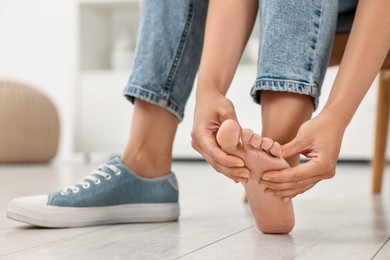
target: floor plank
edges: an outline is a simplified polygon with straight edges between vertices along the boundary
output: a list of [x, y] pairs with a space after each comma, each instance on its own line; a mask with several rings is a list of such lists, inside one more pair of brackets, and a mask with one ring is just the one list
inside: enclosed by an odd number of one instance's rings
[[321, 185], [313, 191], [322, 196], [316, 198], [316, 203], [312, 203], [312, 198], [304, 198], [297, 203], [296, 212], [297, 225], [291, 234], [286, 236], [260, 235], [254, 227], [185, 256], [181, 259], [203, 259], [212, 254], [214, 259], [236, 259], [240, 257], [244, 259], [365, 259], [371, 259], [390, 236], [389, 218], [390, 210], [388, 191], [382, 196], [372, 196], [366, 187], [369, 182], [368, 167], [363, 168], [347, 166], [349, 168], [339, 167], [339, 176], [332, 182], [328, 182]]
[[376, 260], [386, 260], [390, 259], [390, 238], [389, 238], [384, 245], [380, 250], [375, 256], [373, 259]]
[[[173, 223], [153, 224], [122, 225], [75, 229], [66, 229], [54, 230], [27, 228], [22, 224], [17, 224], [11, 221], [15, 228], [5, 229], [5, 235], [8, 239], [1, 244], [9, 245], [1, 251], [0, 255], [12, 257], [12, 259], [23, 259], [27, 256], [37, 258], [49, 258], [55, 255], [62, 258], [75, 257], [80, 257], [81, 252], [94, 252], [93, 257], [109, 257], [113, 254], [124, 256], [130, 255], [136, 259], [140, 258], [155, 259], [171, 259], [195, 250], [249, 227], [254, 226], [246, 206], [242, 202], [243, 191], [241, 187], [216, 174], [207, 177], [210, 173], [209, 166], [202, 164], [195, 167], [196, 171], [186, 173], [187, 164], [176, 166], [178, 171], [183, 173], [178, 175], [181, 191], [181, 202], [182, 211], [180, 222]], [[27, 234], [26, 230], [32, 230], [27, 235], [35, 236], [39, 234], [40, 240], [25, 240], [22, 236]], [[208, 192], [215, 189], [215, 183], [219, 183], [220, 191], [215, 194]], [[68, 232], [75, 235], [66, 237]], [[106, 245], [111, 245], [108, 251]]]
[[[371, 168], [367, 165], [339, 165], [337, 176], [333, 180], [323, 181], [312, 190], [294, 200], [297, 222], [296, 227], [290, 235], [282, 236], [273, 236], [260, 234], [255, 227], [247, 205], [242, 203], [243, 189], [219, 174], [203, 163], [174, 163], [174, 170], [177, 174], [180, 186], [181, 216], [179, 222], [146, 224], [118, 225], [70, 229], [42, 229], [34, 228], [6, 219], [4, 215], [0, 215], [0, 259], [64, 259], [70, 257], [76, 259], [115, 259], [119, 258], [146, 259], [211, 259], [250, 259], [370, 259], [377, 253], [375, 259], [385, 259], [389, 252], [388, 243], [382, 248], [390, 236], [390, 182], [385, 179], [383, 196], [372, 196], [370, 192]], [[3, 181], [0, 191], [0, 210], [5, 211], [8, 201], [14, 197], [49, 192], [70, 184], [88, 174], [95, 166], [77, 163], [48, 166], [0, 166], [0, 177]]]
[[0, 210], [4, 213], [0, 215], [0, 257], [40, 245], [45, 245], [55, 241], [80, 236], [98, 228], [94, 227], [75, 229], [46, 229], [34, 228], [8, 219], [5, 215], [6, 208], [9, 201], [13, 198], [51, 192], [71, 183], [85, 175], [92, 170], [92, 167], [79, 163], [75, 165], [62, 165], [58, 166], [50, 165], [21, 165], [17, 166], [11, 165], [6, 165], [0, 166], [0, 177], [2, 181], [0, 192]]

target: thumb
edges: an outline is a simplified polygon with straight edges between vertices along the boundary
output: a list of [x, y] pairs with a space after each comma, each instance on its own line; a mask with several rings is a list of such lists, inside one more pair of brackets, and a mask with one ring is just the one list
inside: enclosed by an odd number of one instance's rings
[[306, 146], [299, 136], [298, 136], [293, 139], [293, 140], [286, 144], [282, 145], [282, 157], [284, 158], [288, 158], [294, 155], [295, 155], [299, 154], [305, 150]]
[[226, 104], [223, 109], [224, 111], [225, 112], [221, 113], [220, 118], [221, 122], [226, 121], [224, 120], [232, 119], [238, 122], [238, 120], [235, 109], [233, 102], [229, 99], [225, 98]]

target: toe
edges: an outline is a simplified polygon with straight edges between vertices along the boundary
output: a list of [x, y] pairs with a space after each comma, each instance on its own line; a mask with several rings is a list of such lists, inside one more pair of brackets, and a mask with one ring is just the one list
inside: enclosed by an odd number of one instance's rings
[[236, 148], [236, 147], [239, 143], [240, 135], [240, 128], [239, 124], [235, 121], [230, 119], [225, 121], [221, 124], [221, 125], [217, 133], [216, 139], [222, 149], [228, 152]]
[[272, 146], [269, 151], [272, 156], [273, 154], [273, 156], [281, 158], [282, 156], [282, 147], [278, 142], [274, 142], [274, 144]]
[[260, 148], [262, 140], [261, 136], [257, 134], [253, 134], [252, 137], [251, 137], [249, 142], [252, 147], [256, 148]]
[[261, 148], [264, 150], [268, 152], [271, 147], [273, 146], [274, 142], [272, 139], [265, 137], [263, 137], [261, 144]]
[[250, 140], [254, 133], [252, 133], [254, 132], [250, 129], [245, 128], [241, 130], [241, 138], [243, 143], [245, 144], [249, 144]]

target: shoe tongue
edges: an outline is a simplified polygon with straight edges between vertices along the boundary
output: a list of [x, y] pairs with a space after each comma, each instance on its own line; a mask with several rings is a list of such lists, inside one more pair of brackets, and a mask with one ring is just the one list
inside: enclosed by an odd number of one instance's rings
[[121, 162], [119, 157], [115, 157], [111, 159], [105, 164], [114, 165], [123, 165], [122, 162]]
[[[112, 165], [117, 167], [118, 168], [123, 170], [124, 168], [127, 171], [131, 171], [121, 162], [120, 157], [116, 157], [111, 159], [107, 162], [105, 163], [108, 165]], [[111, 170], [109, 169], [104, 170], [107, 171], [111, 172]], [[105, 166], [104, 168], [106, 168]]]

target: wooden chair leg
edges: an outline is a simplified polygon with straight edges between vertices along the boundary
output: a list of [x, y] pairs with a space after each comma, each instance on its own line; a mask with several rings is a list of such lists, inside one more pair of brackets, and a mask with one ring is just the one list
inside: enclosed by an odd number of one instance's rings
[[376, 194], [381, 192], [383, 174], [386, 158], [386, 151], [387, 137], [389, 116], [390, 100], [390, 70], [380, 72], [380, 79], [378, 95], [377, 112], [376, 126], [375, 143], [375, 148], [373, 162], [373, 193]]

